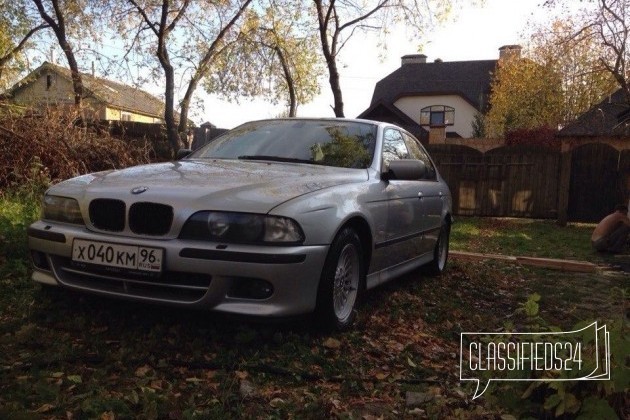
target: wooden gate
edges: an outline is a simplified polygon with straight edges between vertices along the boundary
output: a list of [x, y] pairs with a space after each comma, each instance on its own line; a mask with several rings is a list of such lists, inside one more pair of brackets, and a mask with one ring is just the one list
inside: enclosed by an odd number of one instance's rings
[[626, 153], [622, 154], [611, 146], [600, 143], [590, 143], [578, 147], [572, 151], [571, 166], [571, 177], [569, 195], [568, 216], [569, 220], [594, 222], [598, 221], [611, 212], [617, 203], [627, 203], [624, 181], [624, 173], [630, 166], [627, 162], [630, 156]]

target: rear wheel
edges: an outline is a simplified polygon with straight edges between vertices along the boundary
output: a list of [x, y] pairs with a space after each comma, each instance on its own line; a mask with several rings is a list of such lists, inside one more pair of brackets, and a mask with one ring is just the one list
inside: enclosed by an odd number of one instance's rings
[[351, 228], [344, 228], [337, 236], [331, 246], [323, 269], [318, 292], [316, 314], [318, 324], [328, 330], [343, 330], [351, 325], [356, 315], [355, 307], [358, 301], [359, 293], [364, 272], [361, 243], [356, 233]]
[[449, 246], [450, 228], [450, 224], [447, 222], [441, 227], [438, 239], [434, 251], [434, 259], [426, 267], [429, 274], [434, 275], [439, 275], [445, 270], [448, 259]]

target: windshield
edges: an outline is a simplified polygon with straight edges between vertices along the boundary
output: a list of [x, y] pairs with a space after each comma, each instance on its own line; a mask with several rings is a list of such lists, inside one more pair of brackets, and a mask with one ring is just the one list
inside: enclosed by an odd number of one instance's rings
[[374, 151], [377, 128], [374, 124], [350, 121], [320, 120], [267, 120], [246, 123], [224, 134], [190, 155], [190, 159], [208, 159], [212, 158], [225, 159], [260, 160], [307, 163], [348, 168], [367, 168], [371, 163]]

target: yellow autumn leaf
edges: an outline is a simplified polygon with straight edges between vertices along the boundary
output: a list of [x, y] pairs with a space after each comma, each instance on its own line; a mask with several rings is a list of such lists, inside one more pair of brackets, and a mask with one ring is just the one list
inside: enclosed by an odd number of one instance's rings
[[37, 413], [45, 413], [49, 411], [54, 408], [55, 408], [55, 406], [51, 404], [44, 404], [34, 411]]

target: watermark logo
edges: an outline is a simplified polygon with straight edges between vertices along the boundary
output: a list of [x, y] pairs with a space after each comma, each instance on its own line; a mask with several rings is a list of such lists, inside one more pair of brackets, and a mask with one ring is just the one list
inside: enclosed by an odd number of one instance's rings
[[489, 333], [485, 332], [469, 333], [461, 333], [460, 342], [460, 381], [476, 381], [477, 385], [473, 399], [480, 397], [486, 390], [491, 381], [562, 381], [585, 380], [610, 380], [610, 340], [606, 325], [598, 327], [597, 321], [579, 330], [564, 332], [529, 333]]

